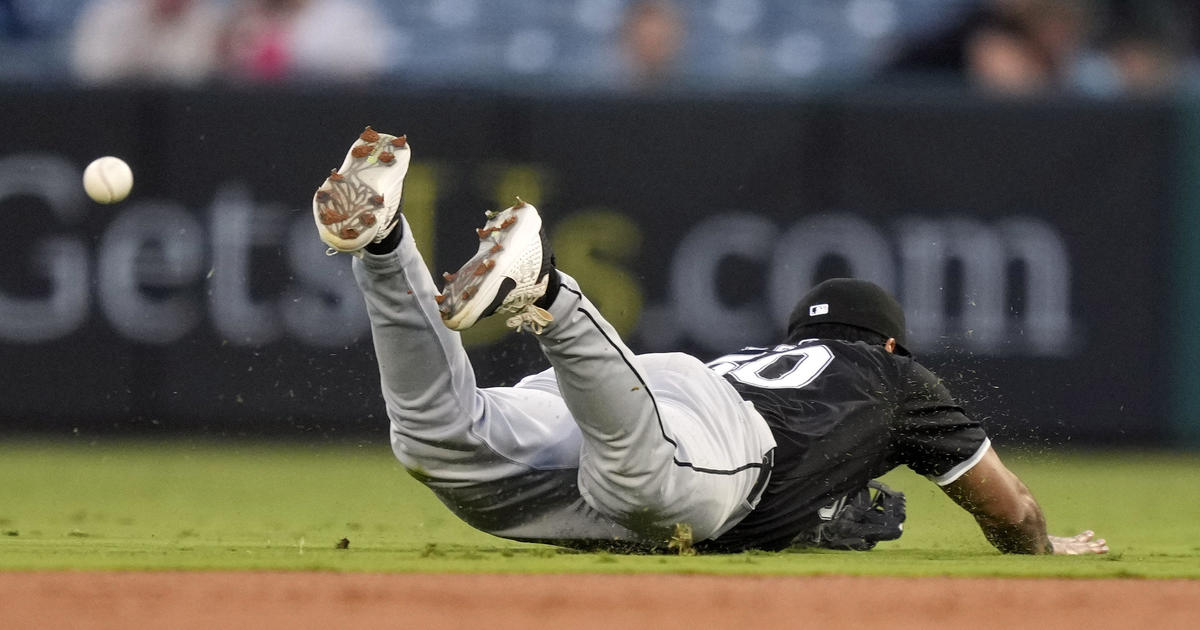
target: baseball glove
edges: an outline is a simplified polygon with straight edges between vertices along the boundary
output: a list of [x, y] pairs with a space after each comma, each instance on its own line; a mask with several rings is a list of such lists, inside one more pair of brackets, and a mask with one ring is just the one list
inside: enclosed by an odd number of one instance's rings
[[817, 512], [823, 521], [812, 529], [797, 536], [793, 541], [793, 546], [846, 550], [866, 551], [874, 548], [878, 541], [898, 539], [901, 535], [906, 514], [906, 505], [904, 493], [894, 490], [874, 479], [864, 488], [832, 503]]

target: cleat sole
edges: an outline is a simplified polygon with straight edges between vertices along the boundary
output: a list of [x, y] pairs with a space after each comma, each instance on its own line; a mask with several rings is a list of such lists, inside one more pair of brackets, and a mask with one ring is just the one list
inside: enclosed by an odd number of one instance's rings
[[357, 252], [393, 226], [397, 220], [404, 182], [411, 153], [406, 141], [398, 146], [393, 142], [397, 137], [378, 133], [368, 126], [349, 150], [341, 167], [332, 171], [313, 197], [313, 210], [321, 239], [335, 252]]

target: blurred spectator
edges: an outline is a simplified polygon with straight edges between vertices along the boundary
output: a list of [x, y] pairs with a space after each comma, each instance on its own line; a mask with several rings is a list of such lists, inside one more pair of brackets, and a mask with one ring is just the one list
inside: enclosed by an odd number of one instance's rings
[[1195, 29], [1200, 12], [1194, 0], [1110, 0], [1106, 2], [1079, 0], [992, 0], [981, 6], [956, 27], [929, 40], [912, 44], [899, 55], [888, 70], [908, 76], [920, 74], [955, 76], [988, 90], [1021, 94], [1051, 90], [1071, 90], [1096, 95], [1137, 94], [1157, 93], [1177, 86], [1183, 81], [1188, 65], [1195, 55]]
[[236, 79], [254, 81], [273, 81], [298, 78], [333, 78], [339, 80], [365, 79], [387, 71], [392, 33], [386, 22], [369, 3], [356, 0], [242, 0], [236, 10], [225, 41], [225, 60], [230, 76]]
[[890, 70], [906, 73], [938, 73], [955, 75], [985, 89], [1011, 93], [1023, 93], [1069, 85], [1074, 67], [1085, 51], [1094, 16], [1094, 4], [1083, 0], [993, 0], [974, 11], [958, 26], [927, 41], [918, 42], [900, 54]]
[[72, 65], [77, 78], [92, 84], [128, 80], [181, 84], [196, 84], [212, 76], [217, 66], [217, 46], [223, 23], [223, 13], [220, 5], [206, 0], [95, 0], [82, 11], [75, 24], [72, 51]]
[[1108, 31], [1102, 42], [1102, 51], [1110, 69], [1114, 83], [1112, 91], [1137, 94], [1153, 94], [1176, 87], [1182, 80], [1189, 57], [1193, 52], [1195, 20], [1200, 14], [1194, 2], [1161, 1], [1157, 2], [1119, 2], [1114, 5]]
[[995, 19], [984, 23], [966, 39], [964, 55], [966, 77], [975, 84], [983, 88], [1010, 93], [1027, 93], [1046, 88], [1055, 82], [1055, 69], [1050, 58], [1036, 46], [1019, 24], [1005, 20]]
[[1105, 50], [1115, 76], [1116, 88], [1120, 92], [1138, 94], [1150, 94], [1165, 91], [1175, 86], [1181, 73], [1183, 57], [1178, 49], [1169, 42], [1143, 31], [1129, 31], [1116, 35]]
[[626, 13], [621, 34], [621, 44], [630, 84], [634, 87], [646, 88], [667, 83], [674, 79], [679, 69], [680, 56], [686, 35], [685, 23], [678, 7], [668, 0], [639, 0], [631, 5]]

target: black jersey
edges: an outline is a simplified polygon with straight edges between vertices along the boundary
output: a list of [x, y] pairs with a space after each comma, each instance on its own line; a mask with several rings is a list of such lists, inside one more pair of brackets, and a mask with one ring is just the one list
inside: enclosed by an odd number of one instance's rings
[[777, 442], [771, 478], [756, 509], [729, 531], [701, 546], [725, 552], [750, 548], [779, 549], [789, 546], [796, 535], [819, 524], [819, 509], [901, 464], [919, 473], [944, 482], [980, 453], [988, 440], [979, 423], [968, 417], [936, 376], [912, 359], [886, 352], [882, 347], [834, 340], [806, 340], [796, 345], [747, 349], [711, 362], [709, 367], [723, 374], [747, 401], [752, 403], [769, 425]]

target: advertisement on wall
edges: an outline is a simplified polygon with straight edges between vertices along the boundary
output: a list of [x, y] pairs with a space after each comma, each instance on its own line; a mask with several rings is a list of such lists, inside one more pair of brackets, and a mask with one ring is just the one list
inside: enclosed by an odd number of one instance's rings
[[[1162, 350], [1171, 315], [1166, 253], [1171, 196], [1170, 112], [1155, 108], [1000, 106], [986, 103], [645, 101], [641, 102], [520, 101], [447, 97], [329, 100], [262, 94], [54, 93], [4, 96], [4, 117], [13, 136], [0, 155], [0, 204], [14, 237], [0, 257], [0, 416], [10, 430], [47, 432], [382, 433], [386, 428], [365, 313], [345, 256], [327, 257], [311, 226], [310, 195], [364, 124], [409, 136], [415, 154], [403, 207], [433, 272], [456, 268], [475, 248], [468, 236], [487, 210], [505, 206], [516, 194], [542, 208], [560, 266], [576, 277], [637, 351], [688, 350], [703, 359], [779, 339], [793, 303], [809, 286], [826, 277], [853, 274], [892, 290], [906, 307], [914, 351], [999, 438], [1026, 443], [1162, 442], [1167, 436], [1168, 369]], [[532, 342], [490, 321], [465, 337], [483, 384], [505, 384], [545, 365]], [[135, 193], [120, 205], [98, 206], [78, 186], [84, 164], [103, 154], [121, 155], [135, 168]]]

